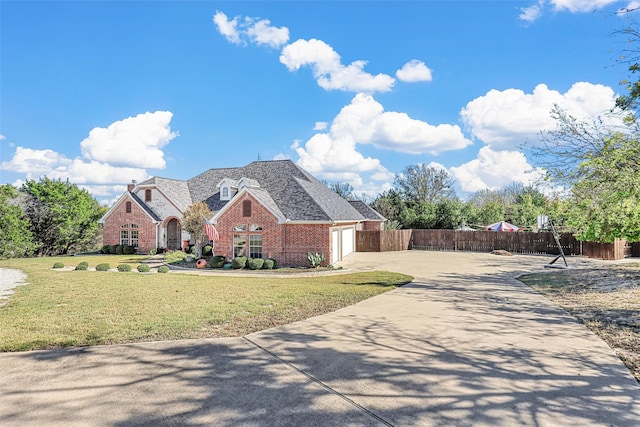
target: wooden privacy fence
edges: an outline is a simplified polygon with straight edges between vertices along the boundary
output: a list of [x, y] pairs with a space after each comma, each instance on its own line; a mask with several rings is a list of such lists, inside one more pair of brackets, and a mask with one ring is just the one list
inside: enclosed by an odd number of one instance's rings
[[[356, 251], [363, 252], [397, 251], [414, 249], [419, 250], [488, 252], [498, 249], [506, 250], [513, 253], [532, 254], [560, 254], [552, 233], [548, 232], [535, 233], [521, 232], [514, 233], [489, 231], [467, 231], [415, 229], [411, 230], [360, 231], [356, 232]], [[582, 251], [580, 242], [570, 233], [561, 233], [560, 238], [561, 244], [566, 255], [580, 255]]]

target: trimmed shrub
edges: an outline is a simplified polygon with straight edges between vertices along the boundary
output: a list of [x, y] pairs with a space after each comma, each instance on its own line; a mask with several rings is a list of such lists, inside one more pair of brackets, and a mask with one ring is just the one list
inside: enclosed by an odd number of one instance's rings
[[262, 268], [264, 264], [264, 259], [260, 258], [252, 258], [247, 261], [247, 265], [249, 269], [254, 270], [262, 269]]
[[232, 268], [235, 269], [240, 269], [245, 267], [247, 262], [247, 258], [244, 256], [240, 256], [235, 258], [232, 260]]
[[88, 262], [84, 261], [82, 262], [81, 262], [76, 266], [75, 270], [80, 270], [84, 271], [88, 269]]
[[118, 245], [110, 245], [109, 248], [109, 254], [116, 254], [116, 246]]
[[108, 263], [102, 263], [97, 265], [96, 265], [95, 269], [97, 270], [95, 271], [108, 271], [110, 268], [110, 264]]
[[163, 265], [159, 267], [158, 267], [157, 271], [159, 272], [157, 273], [168, 273], [170, 270], [168, 266], [164, 265]]
[[265, 261], [264, 259], [263, 269], [274, 269], [276, 266], [276, 261], [272, 259], [266, 259]]
[[104, 245], [101, 250], [101, 253], [104, 254], [109, 254], [111, 249], [111, 245]]
[[124, 246], [123, 249], [123, 254], [130, 255], [135, 253], [135, 248], [132, 246]]
[[213, 255], [213, 249], [211, 245], [206, 245], [202, 247], [202, 255], [205, 256], [209, 256]]
[[222, 268], [226, 261], [226, 257], [221, 255], [217, 255], [219, 256], [213, 256], [211, 259], [209, 264], [211, 268]]
[[60, 262], [56, 262], [55, 264], [54, 262], [53, 268], [55, 269], [60, 268], [64, 268], [64, 263]]
[[149, 265], [145, 264], [139, 264], [137, 267], [138, 272], [143, 273], [150, 272], [150, 268]]
[[117, 266], [118, 271], [121, 272], [129, 272], [132, 270], [130, 265], [128, 264], [121, 264]]
[[117, 255], [122, 255], [123, 253], [123, 245], [116, 245], [115, 247], [115, 251]]
[[194, 246], [196, 245], [190, 244], [186, 247], [185, 252], [185, 253], [190, 254], [194, 254]]

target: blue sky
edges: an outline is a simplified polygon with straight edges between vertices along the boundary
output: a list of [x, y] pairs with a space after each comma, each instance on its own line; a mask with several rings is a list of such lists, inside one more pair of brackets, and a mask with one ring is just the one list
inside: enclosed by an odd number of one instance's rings
[[239, 167], [252, 161], [289, 158], [320, 179], [350, 183], [358, 193], [373, 196], [391, 187], [395, 175], [408, 165], [423, 163], [446, 168], [456, 179], [460, 197], [485, 188], [496, 189], [513, 182], [532, 183], [545, 175], [521, 149], [523, 142], [536, 142], [539, 131], [555, 127], [549, 113], [555, 103], [582, 119], [609, 112], [627, 74], [626, 67], [615, 62], [626, 41], [614, 32], [627, 26], [636, 13], [617, 15], [616, 10], [635, 4], [608, 0], [532, 0], [513, 1], [222, 1], [0, 2], [1, 25], [0, 160], [1, 182], [15, 184], [42, 176], [67, 179], [89, 190], [100, 201], [109, 205], [130, 183], [153, 175], [185, 180], [212, 167]]

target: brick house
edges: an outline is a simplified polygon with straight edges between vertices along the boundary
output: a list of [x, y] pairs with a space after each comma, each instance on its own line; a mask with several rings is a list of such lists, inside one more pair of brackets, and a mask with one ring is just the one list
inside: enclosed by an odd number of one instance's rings
[[100, 220], [103, 225], [103, 240], [106, 245], [122, 244], [136, 246], [139, 252], [146, 252], [156, 248], [180, 249], [192, 241], [191, 236], [181, 228], [182, 215], [193, 202], [205, 201], [214, 214], [210, 220], [215, 226], [221, 238], [216, 242], [214, 250], [217, 255], [224, 255], [229, 259], [242, 254], [248, 257], [276, 259], [279, 265], [307, 265], [307, 252], [311, 251], [325, 254], [327, 263], [335, 263], [355, 250], [355, 230], [380, 230], [385, 219], [363, 202], [345, 200], [290, 160], [273, 161], [256, 161], [243, 167], [212, 169], [185, 181], [153, 177], [142, 182], [129, 184], [127, 190]]

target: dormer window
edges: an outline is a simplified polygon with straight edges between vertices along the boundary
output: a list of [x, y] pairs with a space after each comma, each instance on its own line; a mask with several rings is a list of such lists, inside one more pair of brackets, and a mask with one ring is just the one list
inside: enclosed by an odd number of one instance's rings
[[225, 178], [215, 186], [219, 189], [220, 201], [226, 201], [231, 200], [237, 192], [237, 186], [238, 182], [236, 180]]
[[145, 192], [145, 202], [151, 202], [152, 200], [152, 190], [150, 189], [146, 189]]
[[221, 200], [229, 200], [230, 198], [230, 192], [229, 187], [225, 186], [221, 188]]

